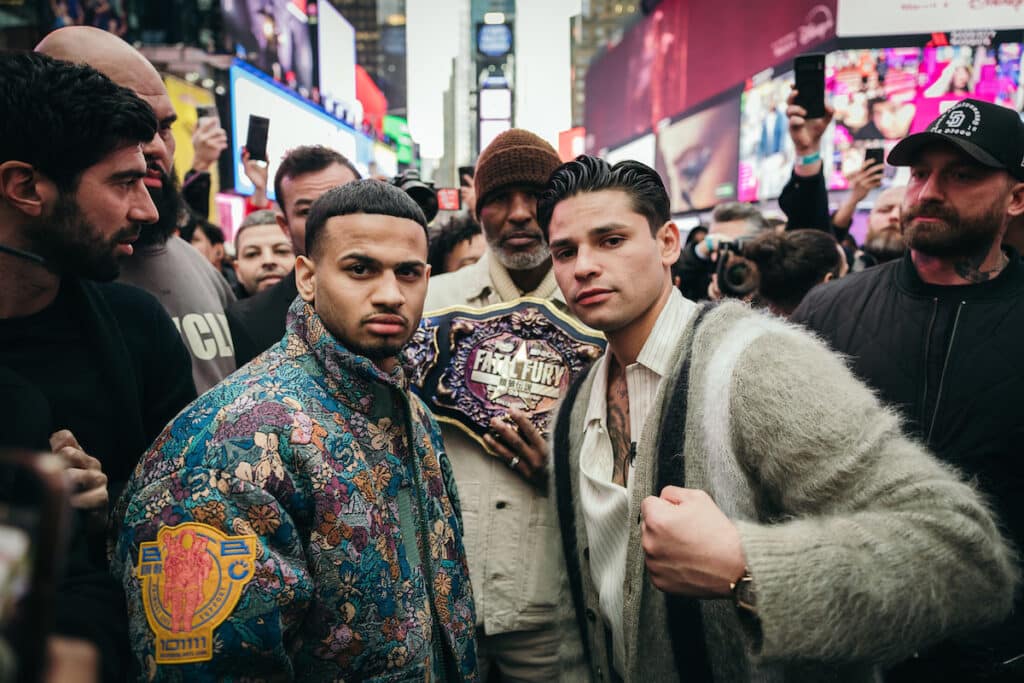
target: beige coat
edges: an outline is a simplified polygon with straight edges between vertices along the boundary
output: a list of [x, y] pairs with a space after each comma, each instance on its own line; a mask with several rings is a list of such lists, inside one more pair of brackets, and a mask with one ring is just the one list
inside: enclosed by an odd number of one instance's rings
[[[565, 572], [559, 536], [553, 512], [546, 497], [508, 468], [505, 461], [491, 456], [476, 442], [459, 429], [442, 423], [445, 447], [452, 464], [461, 502], [465, 530], [464, 537], [479, 625], [483, 625], [488, 635], [554, 626], [560, 586]], [[512, 300], [517, 292], [504, 268], [486, 254], [477, 264], [430, 279], [424, 313], [455, 304], [479, 308]], [[564, 299], [550, 272], [544, 282], [530, 295], [553, 300], [565, 311]]]

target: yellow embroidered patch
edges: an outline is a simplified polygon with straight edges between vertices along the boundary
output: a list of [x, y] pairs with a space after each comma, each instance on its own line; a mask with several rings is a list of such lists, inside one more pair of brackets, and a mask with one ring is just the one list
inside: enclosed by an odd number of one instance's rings
[[211, 526], [199, 523], [187, 523], [176, 526], [160, 528], [156, 541], [141, 543], [137, 572], [142, 584], [142, 602], [150, 626], [155, 634], [155, 659], [158, 664], [172, 664], [208, 661], [213, 657], [213, 630], [231, 615], [240, 597], [244, 586], [254, 575], [258, 541], [255, 535], [228, 536]]

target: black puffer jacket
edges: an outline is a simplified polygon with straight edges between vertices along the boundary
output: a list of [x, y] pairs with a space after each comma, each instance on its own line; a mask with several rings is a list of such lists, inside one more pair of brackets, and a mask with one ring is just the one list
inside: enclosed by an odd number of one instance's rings
[[[1019, 548], [1024, 548], [1024, 265], [1016, 252], [1009, 248], [1009, 264], [996, 279], [976, 285], [938, 286], [925, 283], [919, 277], [909, 255], [813, 289], [791, 317], [824, 337], [835, 349], [849, 356], [855, 372], [905, 416], [908, 430], [944, 460], [958, 467], [990, 497], [1007, 532]], [[891, 671], [886, 681], [1024, 680], [1024, 602], [1018, 596], [1014, 617], [992, 630], [947, 642]], [[1019, 656], [1016, 664], [1002, 664]]]

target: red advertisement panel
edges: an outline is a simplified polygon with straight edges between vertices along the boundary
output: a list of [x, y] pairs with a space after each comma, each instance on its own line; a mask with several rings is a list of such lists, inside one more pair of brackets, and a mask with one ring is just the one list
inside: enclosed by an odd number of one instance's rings
[[785, 3], [755, 2], [748, 0], [715, 0], [711, 2], [686, 2], [682, 0], [664, 0], [651, 15], [630, 28], [620, 43], [597, 59], [588, 70], [585, 118], [588, 135], [588, 150], [594, 152], [613, 146], [655, 127], [662, 119], [675, 116], [706, 101], [720, 93], [742, 83], [756, 73], [810, 51], [835, 38], [836, 0], [791, 0]]
[[588, 138], [587, 151], [594, 152], [616, 145], [643, 132], [654, 129], [657, 122], [681, 112], [686, 108], [686, 80], [688, 16], [690, 10], [683, 1], [664, 0], [653, 13], [630, 28], [620, 43], [593, 62], [587, 72], [585, 115]]

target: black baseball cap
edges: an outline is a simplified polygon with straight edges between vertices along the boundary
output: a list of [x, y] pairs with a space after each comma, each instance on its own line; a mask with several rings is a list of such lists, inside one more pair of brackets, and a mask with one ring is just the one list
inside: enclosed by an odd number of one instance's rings
[[933, 121], [925, 131], [908, 136], [899, 142], [888, 154], [888, 164], [895, 166], [910, 166], [925, 145], [939, 141], [950, 143], [956, 146], [978, 162], [989, 167], [1003, 169], [1019, 180], [1024, 180], [1024, 122], [1015, 110], [991, 103], [969, 98], [960, 101]]

